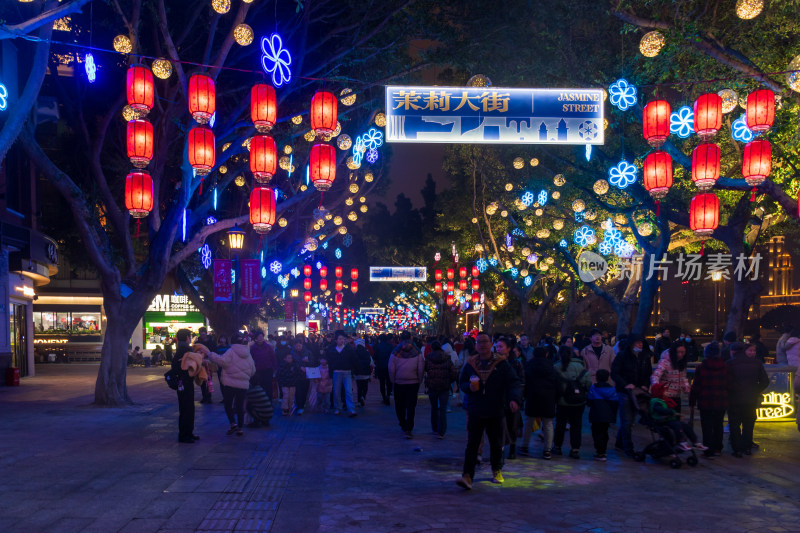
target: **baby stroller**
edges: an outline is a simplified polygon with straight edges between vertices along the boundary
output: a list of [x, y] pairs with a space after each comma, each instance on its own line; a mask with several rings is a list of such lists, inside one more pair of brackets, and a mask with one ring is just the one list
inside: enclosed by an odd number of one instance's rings
[[[650, 430], [652, 441], [643, 450], [634, 452], [634, 460], [641, 462], [645, 461], [647, 454], [659, 461], [664, 458], [668, 458], [670, 467], [676, 469], [681, 467], [682, 462], [678, 455], [685, 451], [678, 446], [678, 438], [674, 430], [666, 424], [656, 421], [651, 412], [651, 395], [640, 389], [633, 389], [631, 393], [634, 403], [640, 416], [640, 422]], [[688, 450], [690, 456], [686, 458], [686, 464], [693, 467], [699, 463], [694, 449]]]

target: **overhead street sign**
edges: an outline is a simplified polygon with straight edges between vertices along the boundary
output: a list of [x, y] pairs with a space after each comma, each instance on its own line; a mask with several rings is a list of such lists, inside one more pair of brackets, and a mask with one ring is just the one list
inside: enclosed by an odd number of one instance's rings
[[370, 266], [370, 281], [375, 282], [423, 282], [427, 281], [427, 276], [426, 267], [380, 267]]

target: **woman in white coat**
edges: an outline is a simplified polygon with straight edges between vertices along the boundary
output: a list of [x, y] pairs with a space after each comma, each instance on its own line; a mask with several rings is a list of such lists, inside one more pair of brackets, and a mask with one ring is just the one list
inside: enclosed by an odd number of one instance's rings
[[209, 359], [223, 368], [222, 388], [225, 410], [230, 426], [227, 435], [235, 433], [239, 436], [243, 435], [244, 411], [244, 402], [249, 385], [250, 379], [256, 372], [255, 365], [250, 353], [246, 338], [236, 335], [232, 340], [231, 348], [226, 351], [222, 356], [211, 352], [207, 353]]

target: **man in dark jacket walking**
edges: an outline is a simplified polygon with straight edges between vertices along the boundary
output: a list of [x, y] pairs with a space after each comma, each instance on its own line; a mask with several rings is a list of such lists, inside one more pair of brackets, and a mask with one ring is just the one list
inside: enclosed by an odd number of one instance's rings
[[392, 393], [392, 384], [389, 375], [388, 366], [390, 357], [394, 347], [389, 341], [389, 336], [385, 334], [379, 337], [379, 341], [375, 348], [375, 353], [374, 357], [375, 365], [375, 373], [380, 385], [380, 390], [383, 400], [384, 405], [390, 405], [390, 397]]
[[273, 348], [264, 338], [264, 333], [261, 331], [255, 331], [255, 341], [250, 347], [250, 351], [256, 367], [256, 373], [254, 377], [255, 383], [261, 386], [269, 399], [272, 400], [273, 396], [273, 376], [278, 366], [277, 358]]
[[347, 343], [348, 339], [344, 331], [340, 330], [335, 333], [335, 344], [332, 344], [325, 353], [325, 357], [328, 362], [330, 370], [333, 375], [333, 396], [334, 414], [340, 414], [341, 410], [342, 396], [342, 391], [344, 391], [345, 399], [345, 404], [351, 418], [356, 416], [355, 405], [353, 400], [352, 387], [352, 373], [356, 365], [355, 350]]
[[756, 411], [761, 399], [761, 392], [769, 386], [769, 379], [762, 363], [754, 357], [748, 357], [745, 352], [745, 346], [741, 343], [735, 342], [730, 345], [731, 359], [727, 361], [728, 369], [728, 384], [729, 398], [728, 418], [730, 429], [730, 439], [734, 457], [741, 458], [742, 454], [750, 455], [753, 442], [753, 431], [756, 418]]
[[490, 458], [494, 483], [502, 483], [503, 449], [503, 428], [506, 404], [512, 412], [518, 411], [522, 398], [522, 392], [519, 379], [507, 361], [492, 354], [492, 341], [488, 334], [480, 333], [476, 340], [477, 355], [469, 358], [461, 371], [459, 382], [461, 390], [466, 393], [468, 418], [467, 423], [468, 437], [462, 478], [457, 483], [465, 489], [471, 489], [477, 460], [478, 448], [485, 432], [488, 437], [490, 445]]
[[627, 348], [616, 357], [612, 363], [611, 376], [618, 393], [620, 425], [617, 434], [616, 447], [623, 449], [628, 456], [633, 456], [634, 451], [632, 437], [632, 427], [636, 413], [636, 408], [631, 395], [634, 389], [640, 389], [646, 392], [649, 390], [652, 371], [651, 355], [649, 349], [641, 336], [630, 336]]

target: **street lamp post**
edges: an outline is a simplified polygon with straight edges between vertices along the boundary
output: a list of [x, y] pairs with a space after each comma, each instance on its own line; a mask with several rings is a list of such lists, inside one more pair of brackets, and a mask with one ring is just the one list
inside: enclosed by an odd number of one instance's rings
[[238, 274], [239, 268], [238, 255], [239, 251], [243, 248], [245, 232], [236, 225], [228, 231], [229, 248], [234, 251], [234, 256], [233, 269], [236, 274], [236, 278], [233, 284], [233, 307], [234, 323], [238, 333], [239, 328], [239, 307], [240, 301], [239, 280], [240, 276]]
[[714, 315], [714, 333], [713, 340], [717, 341], [718, 329], [718, 315], [719, 305], [718, 307], [719, 286], [718, 282], [722, 279], [722, 272], [712, 272], [712, 278], [714, 289], [714, 304], [715, 308]]

